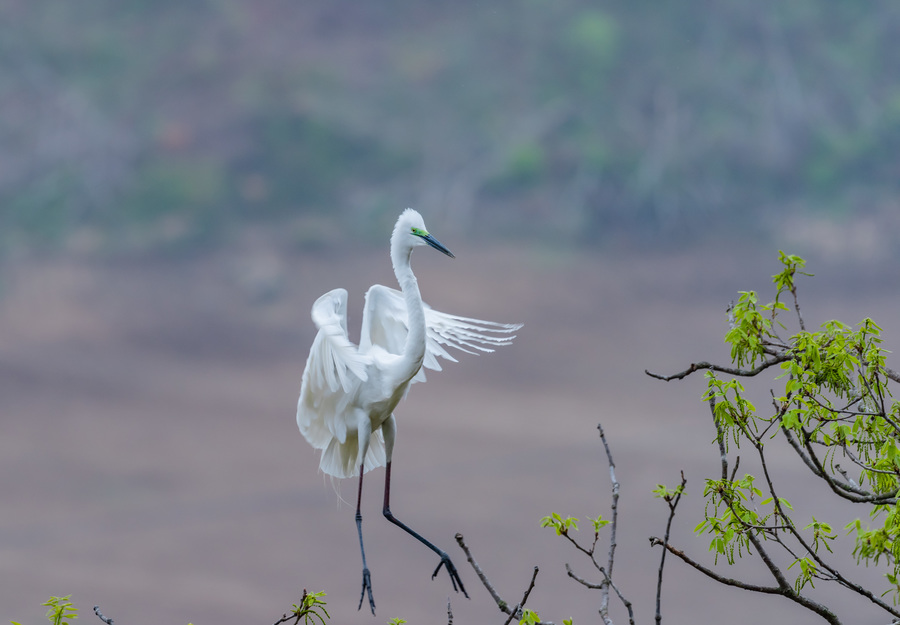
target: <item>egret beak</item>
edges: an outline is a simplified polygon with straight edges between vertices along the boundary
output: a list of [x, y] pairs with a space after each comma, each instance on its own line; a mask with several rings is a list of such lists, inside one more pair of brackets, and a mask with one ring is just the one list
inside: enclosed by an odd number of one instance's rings
[[428, 234], [421, 237], [428, 245], [450, 257], [455, 258], [454, 254], [430, 234]]

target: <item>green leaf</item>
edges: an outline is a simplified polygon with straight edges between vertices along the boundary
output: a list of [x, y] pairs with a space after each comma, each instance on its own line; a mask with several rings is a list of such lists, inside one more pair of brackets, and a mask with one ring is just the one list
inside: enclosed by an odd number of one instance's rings
[[522, 610], [522, 618], [519, 622], [520, 625], [534, 625], [540, 622], [540, 619], [537, 613], [527, 608]]

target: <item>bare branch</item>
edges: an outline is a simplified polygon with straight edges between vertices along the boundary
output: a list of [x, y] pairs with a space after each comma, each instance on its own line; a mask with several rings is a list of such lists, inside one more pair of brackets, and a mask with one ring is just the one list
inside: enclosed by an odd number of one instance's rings
[[846, 470], [842, 468], [840, 464], [836, 463], [835, 462], [834, 466], [836, 470], [840, 473], [846, 482], [852, 486], [856, 487], [858, 486], [855, 481], [851, 478]]
[[628, 611], [630, 623], [634, 623], [631, 604], [612, 582], [612, 576], [617, 540], [618, 503], [620, 486], [615, 474], [615, 465], [610, 448], [601, 424], [598, 423], [597, 428], [606, 453], [609, 467], [609, 475], [612, 486], [610, 537], [607, 566], [605, 570], [597, 565], [592, 555], [595, 566], [603, 574], [605, 579], [601, 587], [602, 599], [600, 612], [604, 620], [608, 620], [609, 589], [604, 584], [612, 587]]
[[473, 557], [468, 547], [464, 541], [464, 536], [460, 533], [456, 533], [455, 538], [460, 547], [464, 552], [469, 563], [471, 564], [477, 575], [493, 599], [504, 613], [508, 613], [506, 606], [506, 602], [503, 601], [490, 582], [477, 562]]
[[[675, 496], [665, 498], [670, 510], [665, 532], [664, 537], [664, 544], [668, 544], [670, 533], [672, 523], [676, 509], [686, 486], [686, 478], [682, 469], [681, 474], [681, 484]], [[666, 550], [664, 549], [661, 556], [658, 572], [658, 578], [656, 600], [656, 609], [655, 620], [658, 625], [661, 623], [661, 598], [663, 575], [664, 566], [665, 562]]]
[[887, 377], [896, 382], [900, 383], [900, 373], [890, 368], [885, 366], [883, 369]]
[[840, 625], [840, 620], [826, 607], [796, 593], [789, 584], [774, 587], [751, 584], [738, 580], [720, 575], [693, 560], [683, 552], [655, 537], [650, 537], [651, 545], [661, 545], [668, 551], [708, 577], [722, 584], [754, 592], [779, 595], [786, 597], [818, 614], [833, 625]]
[[805, 331], [805, 324], [802, 316], [798, 299], [796, 287], [792, 283], [790, 290], [793, 296], [794, 303], [794, 307], [797, 315], [799, 324], [801, 331]]
[[693, 560], [683, 552], [668, 544], [657, 537], [650, 537], [651, 546], [655, 546], [660, 545], [675, 556], [679, 558], [687, 564], [714, 580], [722, 584], [760, 593], [773, 594], [783, 594], [782, 589], [775, 587], [761, 586], [726, 577], [718, 574], [699, 563]]
[[742, 369], [729, 367], [725, 367], [704, 361], [693, 363], [685, 370], [669, 376], [665, 376], [645, 370], [645, 374], [651, 377], [665, 381], [669, 381], [677, 379], [682, 379], [699, 370], [705, 370], [705, 369], [737, 376], [748, 377], [754, 376], [777, 364], [788, 360], [792, 357], [789, 352], [779, 352], [752, 369]]
[[735, 481], [735, 478], [740, 465], [740, 461], [741, 457], [738, 455], [737, 457], [736, 455], [735, 463], [732, 469], [730, 480], [731, 482]]
[[[536, 565], [531, 584], [525, 594], [521, 603], [513, 609], [510, 608], [508, 603], [500, 597], [483, 571], [477, 562], [474, 558], [461, 533], [456, 533], [455, 538], [460, 547], [464, 552], [468, 561], [500, 610], [511, 618], [516, 617], [521, 618], [521, 607], [527, 599], [533, 587], [538, 572], [538, 568]], [[555, 625], [551, 621], [541, 621], [538, 625]]]
[[[585, 580], [574, 572], [569, 564], [565, 564], [568, 576], [588, 588], [593, 589], [603, 589], [605, 585], [611, 587], [622, 602], [628, 612], [630, 625], [634, 625], [633, 608], [631, 602], [627, 600], [618, 588], [612, 581], [603, 567], [599, 567], [599, 571], [604, 577], [604, 581], [599, 584], [594, 584]], [[608, 610], [601, 610], [601, 617], [606, 625], [612, 625], [612, 621], [609, 619]]]
[[504, 625], [509, 625], [513, 618], [521, 618], [522, 610], [530, 594], [534, 587], [536, 578], [539, 571], [538, 566], [535, 566], [530, 583], [524, 594], [522, 600], [517, 605], [515, 609], [510, 611], [509, 618], [505, 621]]
[[[619, 493], [619, 484], [616, 478], [615, 471], [615, 464], [601, 424], [598, 423], [597, 428], [606, 453], [608, 462], [610, 479], [612, 486], [612, 492], [610, 533], [610, 537], [607, 566], [605, 575], [608, 581], [612, 575], [616, 548], [617, 516]], [[608, 611], [609, 589], [605, 587], [601, 589], [602, 599], [601, 614]]]
[[93, 608], [95, 615], [102, 621], [108, 625], [113, 625], [114, 622], [112, 618], [108, 618], [104, 616], [100, 610], [99, 606], [95, 605]]
[[573, 579], [587, 588], [592, 589], [601, 589], [603, 586], [600, 584], [596, 584], [589, 582], [576, 574], [567, 562], [565, 565], [568, 575]]
[[[298, 624], [300, 620], [302, 610], [298, 610], [289, 614], [283, 614], [282, 618], [275, 622], [274, 625], [279, 625], [288, 621], [291, 619], [295, 619], [294, 621], [294, 625]], [[306, 589], [304, 589], [299, 605], [300, 606], [304, 606], [308, 594]]]

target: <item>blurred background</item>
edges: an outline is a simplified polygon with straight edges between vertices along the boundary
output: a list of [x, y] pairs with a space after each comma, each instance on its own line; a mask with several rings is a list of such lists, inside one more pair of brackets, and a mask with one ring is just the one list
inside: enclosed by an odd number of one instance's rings
[[[646, 378], [643, 369], [672, 373], [697, 360], [727, 359], [724, 308], [739, 290], [758, 289], [768, 301], [779, 249], [805, 256], [815, 277], [801, 284], [808, 321], [877, 319], [890, 347], [898, 342], [900, 217], [900, 6], [891, 1], [828, 3], [821, 0], [652, 2], [605, 0], [303, 2], [214, 0], [141, 2], [0, 0], [0, 572], [0, 618], [37, 624], [46, 597], [72, 593], [85, 618], [94, 604], [121, 623], [273, 622], [308, 590], [326, 590], [335, 623], [443, 622], [450, 585], [444, 575], [431, 582], [432, 556], [380, 517], [381, 471], [367, 482], [364, 516], [378, 617], [356, 612], [360, 573], [352, 505], [342, 505], [293, 422], [299, 382], [314, 330], [307, 311], [321, 293], [341, 285], [350, 291], [350, 337], [357, 338], [364, 289], [376, 282], [393, 285], [387, 250], [391, 226], [402, 208], [414, 206], [457, 260], [419, 251], [413, 261], [426, 301], [446, 312], [526, 325], [513, 347], [446, 367], [400, 406], [393, 511], [454, 555], [473, 601], [451, 596], [457, 623], [485, 623], [500, 617], [451, 538], [460, 530], [506, 601], [517, 602], [536, 563], [542, 571], [529, 604], [546, 618], [596, 622], [600, 598], [565, 578], [564, 562], [590, 573], [538, 519], [552, 511], [583, 517], [609, 511], [609, 484], [595, 425], [602, 420], [619, 463], [622, 523], [617, 576], [643, 622], [651, 620], [656, 561], [646, 536], [662, 533], [666, 510], [649, 489], [686, 471], [690, 487], [675, 542], [702, 560], [708, 542], [690, 534], [702, 514], [702, 483], [719, 470], [700, 378], [667, 384]], [[672, 561], [663, 612], [669, 622], [819, 622], [782, 600], [728, 592]], [[865, 512], [836, 506], [784, 456], [794, 498], [838, 527]], [[834, 604], [859, 622], [881, 622], [863, 602]], [[725, 573], [765, 583], [765, 572], [749, 563]], [[858, 578], [879, 587], [880, 571], [867, 570]], [[352, 502], [355, 483], [340, 492]]]

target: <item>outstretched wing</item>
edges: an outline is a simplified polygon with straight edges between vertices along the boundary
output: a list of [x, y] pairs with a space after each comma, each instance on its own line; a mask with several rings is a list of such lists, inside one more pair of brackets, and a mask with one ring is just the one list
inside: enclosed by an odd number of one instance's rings
[[[438, 371], [442, 369], [438, 358], [457, 361], [444, 347], [451, 347], [468, 353], [493, 352], [495, 347], [510, 344], [515, 337], [511, 333], [521, 328], [523, 324], [504, 324], [458, 316], [440, 312], [423, 303], [426, 327], [426, 350], [422, 368], [411, 381], [422, 382], [426, 380], [424, 368]], [[408, 332], [406, 304], [403, 295], [400, 291], [380, 285], [374, 285], [367, 291], [360, 342], [360, 350], [366, 352], [375, 344], [394, 354], [402, 354]]]
[[360, 385], [367, 380], [366, 368], [370, 361], [369, 357], [358, 349], [348, 338], [346, 319], [347, 293], [346, 289], [335, 289], [320, 297], [312, 306], [312, 318], [318, 329], [303, 375], [297, 415], [298, 428], [314, 448], [325, 449], [333, 437], [344, 443], [347, 431], [346, 408], [359, 389]]

